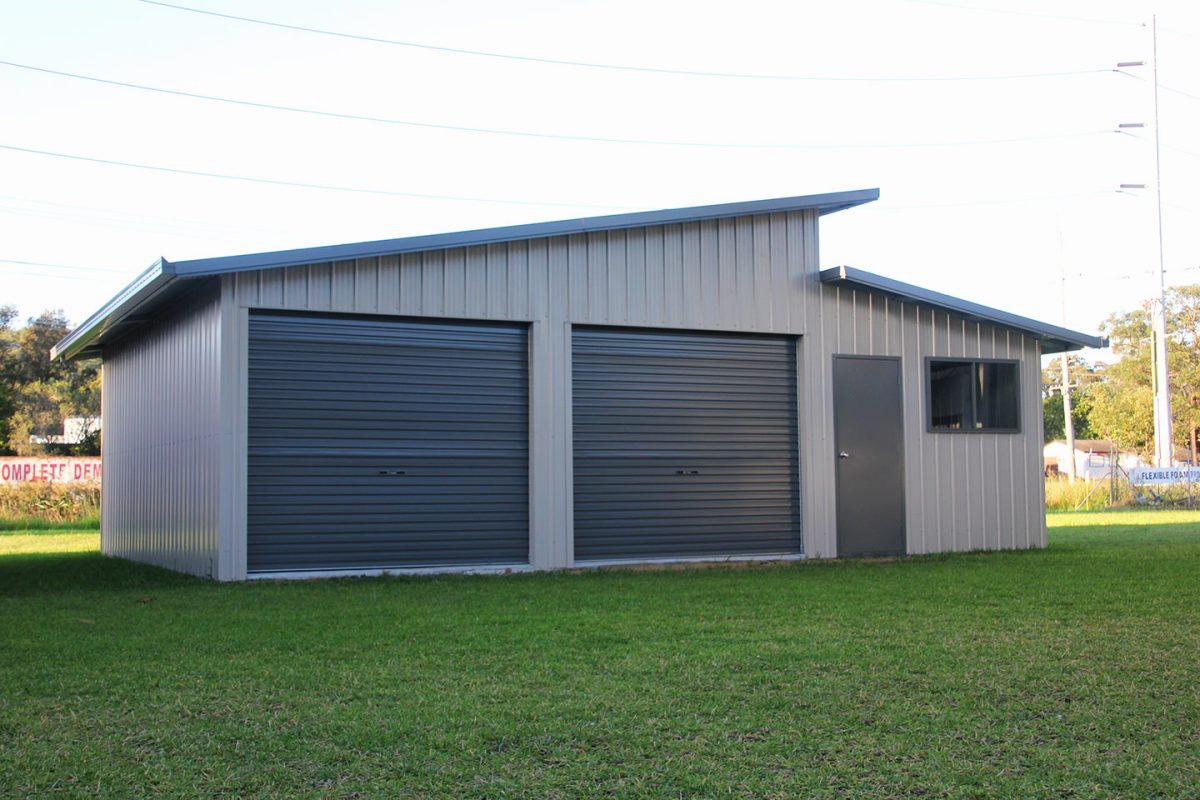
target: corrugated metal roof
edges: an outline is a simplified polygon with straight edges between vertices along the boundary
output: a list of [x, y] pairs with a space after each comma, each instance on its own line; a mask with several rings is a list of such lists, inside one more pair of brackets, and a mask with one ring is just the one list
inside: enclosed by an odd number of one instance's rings
[[817, 209], [822, 216], [879, 199], [879, 189], [853, 191], [603, 216], [347, 244], [177, 262], [173, 266], [179, 276], [195, 276], [403, 254], [600, 231], [614, 230], [760, 214]]
[[594, 217], [356, 243], [174, 262], [159, 260], [55, 346], [52, 350], [52, 358], [97, 354], [100, 345], [112, 332], [133, 322], [132, 315], [153, 303], [167, 288], [178, 280], [260, 269], [349, 260], [609, 230], [613, 230], [801, 210], [817, 210], [822, 216], [879, 199], [879, 189], [869, 189]]
[[1014, 314], [854, 268], [841, 266], [820, 271], [820, 279], [822, 283], [861, 288], [948, 311], [969, 319], [1010, 328], [1034, 335], [1041, 341], [1043, 354], [1088, 348], [1101, 348], [1109, 345], [1106, 339], [1066, 329]]

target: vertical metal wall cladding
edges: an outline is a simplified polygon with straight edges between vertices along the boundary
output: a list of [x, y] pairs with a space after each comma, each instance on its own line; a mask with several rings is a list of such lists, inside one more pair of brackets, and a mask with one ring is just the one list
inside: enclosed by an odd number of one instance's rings
[[792, 554], [802, 550], [798, 485], [799, 465], [795, 341], [787, 337], [607, 329], [575, 329], [572, 341], [575, 557], [580, 560], [698, 557], [712, 555]]
[[528, 466], [528, 352], [525, 325], [416, 321], [329, 315], [251, 313], [248, 368], [248, 572], [526, 563], [529, 557]]
[[138, 337], [130, 337], [106, 349], [103, 370], [103, 414], [102, 552], [201, 576], [216, 577], [219, 554], [221, 474], [220, 337], [219, 297], [205, 289], [193, 302], [174, 307], [166, 319], [147, 326]]

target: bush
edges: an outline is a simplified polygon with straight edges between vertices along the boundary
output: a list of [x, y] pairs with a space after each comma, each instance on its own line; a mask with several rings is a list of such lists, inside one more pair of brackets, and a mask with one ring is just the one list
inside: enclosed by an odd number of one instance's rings
[[100, 482], [61, 483], [33, 482], [21, 484], [0, 485], [0, 520], [39, 521], [45, 523], [75, 523], [90, 526], [98, 524], [100, 501]]

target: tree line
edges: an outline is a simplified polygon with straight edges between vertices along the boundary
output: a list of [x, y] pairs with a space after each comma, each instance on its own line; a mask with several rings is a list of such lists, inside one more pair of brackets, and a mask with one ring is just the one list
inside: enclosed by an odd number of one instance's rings
[[[1119, 358], [1111, 363], [1088, 363], [1077, 356], [1068, 356], [1073, 419], [1077, 439], [1103, 439], [1148, 458], [1154, 451], [1152, 348], [1150, 312], [1148, 304], [1136, 310], [1110, 315], [1102, 325], [1102, 333], [1110, 339], [1113, 354]], [[1169, 288], [1166, 293], [1168, 360], [1174, 443], [1187, 448], [1195, 461], [1200, 435], [1200, 284]], [[1063, 439], [1065, 427], [1062, 400], [1061, 355], [1043, 370], [1044, 430], [1045, 440]]]
[[[18, 314], [14, 305], [0, 306], [0, 454], [25, 456], [48, 455], [99, 455], [101, 432], [97, 429], [100, 415], [100, 366], [98, 360], [50, 361], [50, 349], [72, 329], [62, 310], [47, 311], [27, 320], [23, 326], [14, 327]], [[66, 418], [83, 418], [86, 434], [79, 443], [50, 443], [43, 440], [63, 434], [63, 423]]]

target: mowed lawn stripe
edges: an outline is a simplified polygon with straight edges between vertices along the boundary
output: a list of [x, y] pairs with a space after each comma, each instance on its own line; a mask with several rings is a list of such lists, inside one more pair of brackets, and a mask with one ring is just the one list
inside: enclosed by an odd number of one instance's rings
[[215, 584], [87, 553], [0, 556], [0, 796], [513, 797], [866, 797], [1197, 796], [1200, 775], [1200, 512], [1136, 512], [1052, 515], [1051, 547], [1044, 551], [953, 555], [879, 562], [806, 563], [736, 568]]

